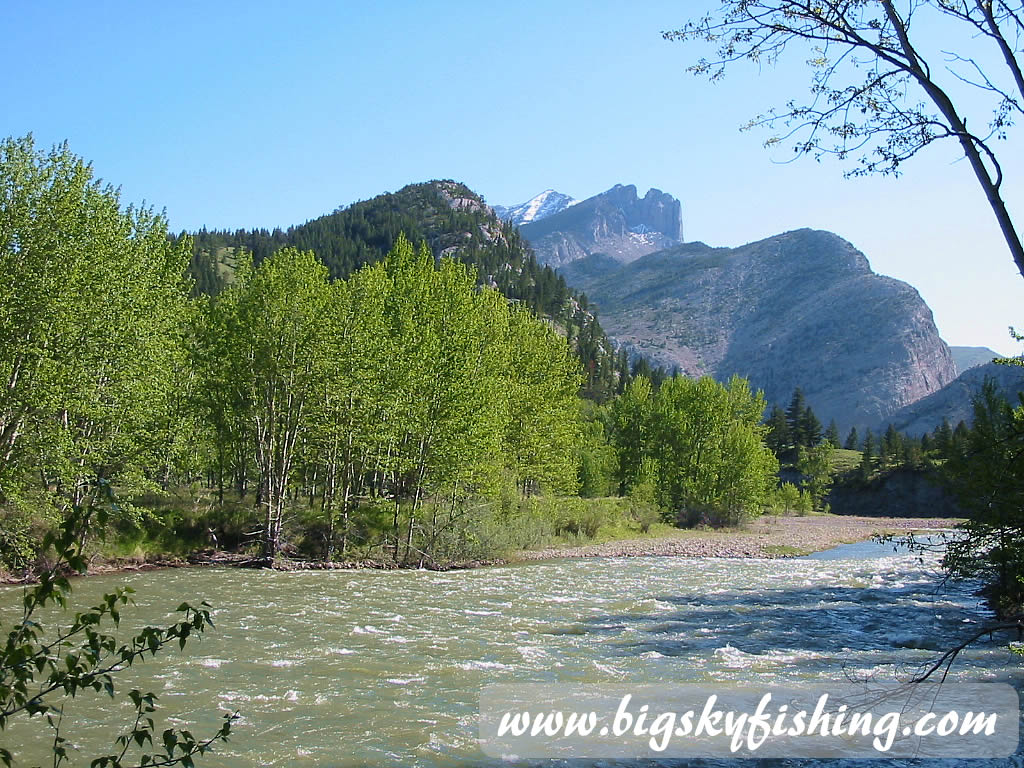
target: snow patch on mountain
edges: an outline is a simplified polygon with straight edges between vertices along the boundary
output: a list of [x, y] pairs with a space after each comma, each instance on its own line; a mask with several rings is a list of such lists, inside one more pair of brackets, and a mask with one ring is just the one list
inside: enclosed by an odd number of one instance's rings
[[494, 206], [495, 213], [503, 220], [510, 221], [517, 226], [523, 224], [537, 221], [562, 211], [578, 203], [579, 201], [567, 195], [548, 189], [532, 198], [527, 202], [511, 206]]

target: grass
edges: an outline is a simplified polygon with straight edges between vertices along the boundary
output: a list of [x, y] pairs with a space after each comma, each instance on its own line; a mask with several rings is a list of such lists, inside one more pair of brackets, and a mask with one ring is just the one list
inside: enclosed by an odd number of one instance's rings
[[844, 474], [852, 471], [858, 468], [860, 464], [862, 455], [860, 451], [843, 449], [835, 449], [832, 454], [832, 463], [834, 472], [840, 474]]
[[787, 545], [766, 545], [762, 548], [765, 555], [785, 557], [798, 557], [810, 554], [815, 550]]

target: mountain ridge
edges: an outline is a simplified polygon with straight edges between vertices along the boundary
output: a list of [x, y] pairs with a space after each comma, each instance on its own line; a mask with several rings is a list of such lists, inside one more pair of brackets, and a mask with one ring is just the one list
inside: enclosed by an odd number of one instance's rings
[[551, 189], [547, 189], [525, 202], [517, 205], [507, 206], [494, 205], [493, 209], [498, 218], [518, 226], [536, 221], [558, 213], [580, 202], [574, 198]]
[[990, 348], [978, 346], [952, 346], [950, 347], [959, 375], [972, 368], [990, 363], [995, 359], [1002, 356]]
[[1017, 393], [1024, 392], [1024, 366], [989, 363], [968, 368], [949, 384], [923, 398], [900, 409], [891, 415], [885, 424], [878, 424], [879, 431], [890, 422], [899, 431], [915, 436], [931, 432], [945, 420], [954, 427], [962, 420], [970, 424], [973, 418], [973, 398], [980, 394], [985, 380], [991, 380], [1000, 394], [1008, 399], [1013, 406], [1018, 405]]
[[719, 248], [692, 242], [644, 255], [627, 264], [615, 265], [598, 254], [560, 267], [561, 274], [596, 305], [608, 334], [655, 362], [693, 376], [710, 375], [722, 381], [734, 373], [750, 378], [752, 385], [764, 389], [769, 402], [787, 403], [792, 390], [799, 386], [824, 422], [835, 418], [842, 428], [874, 426], [890, 413], [943, 387], [955, 378], [955, 368], [948, 348], [939, 336], [930, 310], [912, 285], [873, 273], [866, 256], [837, 234], [801, 228], [735, 248]]
[[617, 184], [610, 189], [542, 219], [522, 225], [520, 231], [530, 243], [541, 263], [559, 267], [597, 253], [603, 253], [621, 262], [629, 262], [646, 254], [683, 242], [682, 204], [672, 196], [652, 187], [641, 199], [634, 185]]

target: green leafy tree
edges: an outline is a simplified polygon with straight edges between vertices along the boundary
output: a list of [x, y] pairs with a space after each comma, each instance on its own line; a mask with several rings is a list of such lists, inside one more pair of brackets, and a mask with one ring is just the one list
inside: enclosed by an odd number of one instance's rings
[[777, 503], [780, 511], [786, 514], [792, 514], [800, 511], [800, 506], [801, 494], [800, 490], [795, 484], [786, 482], [781, 485], [777, 492]]
[[54, 508], [56, 517], [88, 496], [99, 477], [119, 484], [122, 489], [151, 487], [146, 469], [164, 458], [175, 427], [176, 372], [182, 367], [188, 288], [185, 277], [191, 243], [168, 241], [165, 219], [146, 208], [122, 208], [117, 191], [93, 179], [91, 168], [63, 145], [46, 152], [37, 151], [31, 137], [0, 141], [0, 380], [0, 504], [7, 508]]
[[385, 333], [385, 313], [390, 294], [387, 274], [381, 266], [360, 270], [347, 281], [336, 281], [331, 287], [325, 320], [327, 332], [324, 341], [324, 375], [319, 381], [321, 389], [311, 403], [311, 428], [306, 445], [306, 461], [311, 465], [314, 481], [319, 470], [320, 506], [326, 527], [324, 557], [332, 561], [336, 550], [345, 557], [349, 543], [351, 517], [374, 458], [381, 456], [392, 441], [395, 424], [389, 417], [386, 366], [390, 356], [390, 340]]
[[613, 495], [617, 486], [616, 476], [617, 470], [615, 450], [609, 441], [607, 420], [611, 418], [607, 408], [583, 399], [580, 403], [581, 417], [581, 440], [579, 450], [579, 458], [580, 496], [587, 498], [603, 497]]
[[827, 441], [809, 448], [800, 448], [796, 465], [803, 478], [803, 490], [809, 495], [814, 508], [819, 508], [832, 483], [832, 470], [833, 446]]
[[647, 533], [652, 525], [662, 517], [664, 513], [657, 501], [658, 495], [657, 485], [659, 472], [656, 462], [650, 458], [644, 458], [641, 463], [639, 474], [629, 489], [630, 513], [631, 518], [638, 523], [643, 533]]
[[752, 393], [746, 380], [734, 376], [726, 386], [707, 377], [697, 380], [676, 376], [665, 381], [655, 394], [644, 379], [636, 379], [612, 407], [616, 417], [616, 441], [626, 488], [630, 488], [639, 480], [644, 458], [652, 458], [658, 472], [658, 503], [689, 518], [703, 514], [712, 522], [735, 525], [760, 512], [771, 502], [778, 461], [764, 443], [766, 428], [762, 423], [764, 401], [762, 393]]
[[214, 380], [228, 391], [225, 401], [233, 408], [234, 427], [240, 428], [258, 474], [257, 501], [262, 510], [263, 525], [262, 544], [264, 558], [275, 558], [280, 551], [288, 490], [293, 475], [299, 442], [309, 433], [311, 403], [323, 388], [325, 337], [329, 291], [327, 271], [312, 253], [286, 249], [265, 260], [257, 269], [241, 272], [235, 282], [218, 296], [212, 312], [209, 339], [216, 340], [210, 354], [214, 368]]
[[621, 492], [627, 493], [631, 485], [640, 475], [642, 460], [650, 449], [648, 443], [652, 426], [651, 415], [653, 389], [650, 379], [634, 372], [634, 376], [624, 392], [612, 402], [613, 442], [616, 452]]
[[425, 247], [414, 254], [399, 242], [385, 263], [392, 272], [396, 290], [392, 304], [401, 312], [395, 317], [396, 363], [408, 366], [400, 409], [403, 434], [398, 453], [412, 499], [405, 536], [405, 558], [410, 557], [418, 512], [428, 493], [459, 485], [495, 488], [501, 465], [502, 428], [509, 421], [503, 376], [507, 366], [503, 341], [508, 322], [504, 301], [493, 290], [477, 291], [471, 271], [463, 264], [444, 258], [435, 271], [433, 257]]
[[564, 341], [551, 327], [522, 311], [514, 311], [511, 315], [509, 349], [513, 350], [508, 392], [510, 412], [505, 442], [505, 450], [524, 492], [539, 489], [565, 493], [577, 491], [576, 449], [580, 440], [579, 408], [576, 399], [580, 378], [579, 367]]

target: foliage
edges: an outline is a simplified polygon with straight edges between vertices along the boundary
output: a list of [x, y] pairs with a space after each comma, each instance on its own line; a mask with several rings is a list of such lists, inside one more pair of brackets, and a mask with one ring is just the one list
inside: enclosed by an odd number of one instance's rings
[[668, 380], [654, 393], [646, 379], [636, 379], [613, 405], [616, 446], [622, 484], [627, 490], [645, 481], [647, 472], [656, 472], [657, 502], [678, 514], [699, 513], [713, 523], [735, 525], [768, 507], [779, 463], [764, 443], [765, 427], [760, 423], [765, 404], [762, 393], [752, 393], [746, 380], [734, 376], [726, 386], [707, 378], [696, 380], [676, 376]]
[[146, 469], [159, 463], [175, 429], [171, 416], [177, 391], [175, 373], [183, 363], [187, 292], [184, 276], [191, 244], [168, 242], [165, 219], [144, 208], [121, 208], [117, 190], [93, 180], [91, 168], [62, 145], [46, 153], [37, 151], [30, 137], [0, 141], [0, 336], [0, 377], [6, 383], [0, 392], [0, 505], [15, 506], [36, 488], [34, 503], [52, 504], [58, 512], [80, 503], [101, 476], [125, 488], [149, 486]]
[[797, 470], [801, 473], [803, 489], [808, 494], [813, 508], [818, 508], [832, 484], [833, 458], [834, 449], [830, 443], [826, 441], [811, 448], [800, 447], [796, 464]]
[[1006, 138], [1015, 118], [1024, 113], [1024, 78], [1021, 42], [1022, 7], [1011, 0], [921, 0], [900, 4], [885, 0], [722, 0], [719, 9], [677, 30], [663, 33], [667, 39], [710, 43], [717, 51], [712, 59], [701, 58], [690, 70], [717, 80], [734, 63], [745, 60], [760, 65], [777, 63], [787, 51], [803, 50], [812, 73], [809, 97], [803, 104], [796, 100], [751, 120], [749, 125], [783, 129], [767, 141], [768, 146], [792, 140], [794, 154], [860, 159], [850, 174], [898, 173], [905, 161], [938, 140], [952, 139], [959, 144], [997, 220], [1017, 267], [1024, 275], [1024, 247], [1002, 197], [1003, 169], [996, 154], [995, 141]]
[[240, 279], [220, 295], [209, 316], [207, 359], [209, 389], [224, 392], [224, 399], [235, 411], [233, 421], [247, 437], [259, 475], [258, 502], [263, 508], [263, 532], [264, 556], [273, 557], [280, 548], [286, 495], [296, 454], [296, 445], [310, 425], [304, 416], [309, 402], [320, 389], [323, 375], [322, 356], [326, 331], [325, 316], [329, 292], [326, 269], [310, 254], [286, 248], [265, 261], [258, 270], [245, 270]]
[[579, 366], [569, 352], [563, 340], [546, 324], [540, 323], [523, 311], [513, 311], [510, 320], [509, 350], [514, 350], [515, 365], [511, 366], [507, 388], [510, 410], [504, 448], [511, 466], [519, 477], [524, 493], [541, 489], [554, 493], [573, 493], [578, 490], [576, 471], [576, 448], [580, 444], [579, 421], [579, 408], [575, 398], [579, 385]]
[[1002, 614], [1019, 613], [1024, 602], [1024, 519], [1021, 511], [1024, 507], [1024, 398], [1013, 406], [998, 394], [992, 382], [987, 382], [974, 401], [974, 421], [961, 451], [956, 451], [943, 466], [941, 476], [966, 513], [967, 520], [961, 527], [963, 534], [948, 541], [943, 564], [952, 575], [960, 577], [979, 577], [987, 582], [994, 605]]
[[791, 514], [801, 511], [801, 504], [802, 494], [799, 488], [794, 484], [786, 482], [781, 484], [777, 491], [775, 504], [778, 510], [785, 514]]
[[580, 497], [593, 498], [614, 495], [618, 489], [617, 474], [617, 459], [614, 448], [609, 441], [609, 435], [611, 431], [611, 413], [609, 408], [595, 404], [591, 401], [581, 400], [581, 437], [578, 450], [579, 456], [579, 465]]
[[838, 426], [834, 418], [830, 423], [825, 433], [824, 438], [834, 449], [838, 449], [842, 448], [841, 440]]
[[652, 525], [657, 522], [664, 516], [664, 512], [657, 502], [658, 495], [657, 490], [658, 468], [656, 463], [651, 457], [646, 457], [642, 460], [638, 474], [629, 489], [630, 517], [639, 524], [642, 533], [647, 533]]
[[216, 296], [236, 279], [241, 254], [249, 253], [257, 266], [285, 246], [314, 252], [327, 268], [332, 280], [346, 280], [364, 267], [383, 262], [401, 238], [407, 239], [415, 249], [426, 248], [438, 262], [443, 256], [467, 265], [479, 285], [489, 286], [564, 330], [585, 374], [580, 389], [586, 397], [603, 402], [619, 392], [630, 375], [629, 360], [624, 352], [616, 353], [584, 295], [573, 293], [560, 275], [537, 260], [514, 226], [500, 220], [465, 186], [448, 180], [416, 184], [355, 204], [287, 230], [238, 230], [233, 232], [201, 230], [195, 233], [191, 268], [200, 292]]
[[328, 558], [347, 552], [358, 514], [387, 498], [391, 506], [391, 525], [385, 543], [395, 561], [429, 563], [467, 537], [478, 521], [469, 511], [482, 499], [495, 498], [508, 471], [523, 492], [573, 492], [577, 483], [579, 366], [562, 337], [526, 310], [513, 307], [493, 289], [478, 287], [468, 266], [447, 257], [436, 263], [426, 245], [416, 248], [401, 235], [385, 260], [330, 284], [327, 270], [313, 254], [285, 248], [251, 269], [242, 265], [234, 282], [213, 299], [200, 352], [210, 422], [215, 426], [217, 474], [245, 478], [251, 466], [257, 477], [256, 502], [263, 507], [263, 557], [273, 558], [281, 551], [290, 497], [301, 495], [319, 506], [324, 547], [308, 545]]
[[[773, 405], [770, 414], [765, 423], [767, 429], [765, 439], [768, 446], [780, 460], [792, 461], [800, 447], [808, 448], [818, 445], [823, 438], [821, 423], [806, 400], [802, 390], [798, 387], [794, 390], [789, 406], [784, 410], [778, 405]], [[834, 435], [829, 434], [824, 437], [830, 441]]]
[[[103, 526], [104, 518], [116, 508], [110, 486], [98, 481], [83, 505], [74, 507], [57, 530], [46, 537], [44, 548], [54, 547], [55, 559], [51, 568], [41, 572], [39, 584], [25, 592], [20, 618], [10, 627], [0, 651], [0, 731], [6, 728], [14, 718], [41, 718], [51, 730], [53, 766], [58, 766], [73, 758], [63, 707], [67, 700], [91, 691], [115, 698], [117, 674], [175, 644], [181, 649], [213, 627], [209, 605], [182, 603], [176, 610], [177, 618], [166, 627], [147, 626], [123, 643], [104, 626], [119, 626], [122, 608], [132, 603], [130, 587], [106, 594], [96, 606], [77, 613], [69, 625], [49, 631], [38, 615], [51, 604], [67, 612], [71, 587], [66, 572], [84, 573], [87, 566], [82, 543], [89, 529]], [[158, 735], [154, 715], [157, 695], [132, 688], [127, 695], [134, 713], [132, 724], [115, 740], [113, 751], [90, 761], [93, 768], [126, 768], [130, 766], [193, 766], [194, 758], [205, 754], [216, 742], [227, 740], [237, 714], [227, 714], [221, 727], [211, 736], [199, 740], [187, 729], [167, 728]], [[16, 755], [0, 747], [0, 761], [10, 767]]]

